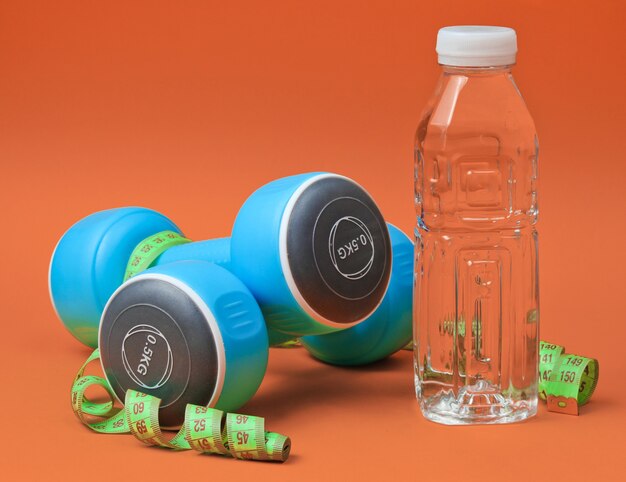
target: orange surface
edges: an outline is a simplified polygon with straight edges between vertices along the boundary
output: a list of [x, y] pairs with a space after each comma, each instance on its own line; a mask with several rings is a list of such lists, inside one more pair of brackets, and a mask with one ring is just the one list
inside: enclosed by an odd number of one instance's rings
[[[3, 433], [0, 460], [3, 479], [72, 480], [249, 480], [535, 480], [624, 480], [625, 371], [624, 209], [626, 97], [624, 93], [624, 3], [619, 1], [474, 1], [158, 2], [41, 2], [4, 0], [0, 4], [0, 197], [4, 225], [0, 284], [2, 333], [0, 349]], [[409, 232], [412, 227], [412, 138], [419, 116], [438, 75], [434, 46], [437, 28], [458, 23], [498, 24], [516, 27], [520, 39], [519, 66], [513, 71], [537, 124], [540, 140], [540, 238], [542, 338], [566, 345], [569, 351], [600, 358], [602, 376], [595, 396], [579, 417], [547, 413], [543, 404], [537, 419], [513, 426], [449, 428], [423, 420], [413, 395], [410, 353], [403, 352], [382, 363], [358, 369], [340, 369], [315, 362], [302, 350], [272, 350], [269, 372], [259, 394], [243, 411], [265, 416], [270, 429], [291, 435], [294, 455], [282, 466], [146, 448], [129, 436], [95, 435], [78, 424], [69, 407], [69, 385], [88, 350], [75, 342], [55, 318], [47, 296], [47, 266], [55, 242], [72, 222], [94, 211], [129, 204], [150, 206], [169, 215], [194, 239], [226, 235], [240, 204], [257, 186], [277, 177], [310, 170], [331, 170], [353, 177], [369, 189], [388, 219]]]

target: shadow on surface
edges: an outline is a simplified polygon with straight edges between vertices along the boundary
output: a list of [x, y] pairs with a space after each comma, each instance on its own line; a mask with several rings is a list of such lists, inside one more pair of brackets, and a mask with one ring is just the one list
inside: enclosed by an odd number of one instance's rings
[[[277, 353], [272, 349], [267, 378], [253, 399], [240, 410], [246, 413], [257, 413], [274, 420], [297, 413], [304, 412], [314, 407], [338, 404], [346, 406], [364, 398], [374, 398], [379, 399], [411, 396], [413, 388], [411, 372], [412, 357], [401, 352], [383, 360], [364, 366], [350, 367], [330, 365], [316, 360], [304, 350], [290, 349], [289, 354]], [[308, 358], [290, 364], [293, 356]]]

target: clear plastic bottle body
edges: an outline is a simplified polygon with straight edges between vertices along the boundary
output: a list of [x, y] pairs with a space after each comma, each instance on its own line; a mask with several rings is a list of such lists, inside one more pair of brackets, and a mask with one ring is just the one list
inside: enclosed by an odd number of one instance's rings
[[538, 215], [536, 186], [538, 146], [534, 123], [512, 78], [510, 66], [494, 68], [466, 68], [442, 66], [443, 70], [434, 95], [428, 105], [418, 128], [415, 146], [415, 201], [417, 213], [414, 307], [414, 344], [416, 393], [423, 413], [427, 419], [447, 424], [504, 423], [522, 420], [535, 414], [537, 409], [537, 383], [539, 303], [536, 220]]

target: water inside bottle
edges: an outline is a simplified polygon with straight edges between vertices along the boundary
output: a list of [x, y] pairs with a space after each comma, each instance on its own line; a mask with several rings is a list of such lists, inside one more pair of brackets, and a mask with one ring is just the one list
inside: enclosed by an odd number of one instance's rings
[[416, 264], [414, 311], [415, 381], [418, 400], [425, 418], [447, 424], [504, 423], [522, 420], [536, 413], [539, 304], [536, 221], [538, 212], [536, 191], [538, 144], [533, 121], [513, 80], [510, 67], [468, 68], [444, 66], [435, 94], [426, 109], [417, 131], [415, 152]]

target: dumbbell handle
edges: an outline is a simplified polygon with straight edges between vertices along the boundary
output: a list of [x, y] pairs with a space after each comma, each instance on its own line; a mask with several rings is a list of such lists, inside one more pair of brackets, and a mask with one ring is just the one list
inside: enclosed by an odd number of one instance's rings
[[[153, 264], [155, 266], [160, 266], [179, 261], [198, 260], [206, 261], [214, 263], [226, 269], [230, 270], [230, 247], [231, 237], [225, 237], [176, 245], [169, 248], [157, 258]], [[269, 329], [270, 345], [276, 345], [286, 340], [294, 338], [294, 336], [281, 334], [273, 329]]]
[[[153, 266], [160, 266], [179, 261], [198, 260], [207, 261], [218, 265], [230, 271], [230, 237], [226, 237], [188, 243], [174, 246], [168, 249], [155, 260]], [[294, 335], [286, 335], [272, 329], [268, 329], [268, 333], [270, 345], [277, 345], [287, 340], [293, 339]]]
[[230, 237], [225, 237], [183, 244], [171, 247], [161, 254], [154, 263], [154, 265], [163, 265], [178, 261], [195, 260], [199, 260], [211, 262], [228, 269], [230, 264]]

